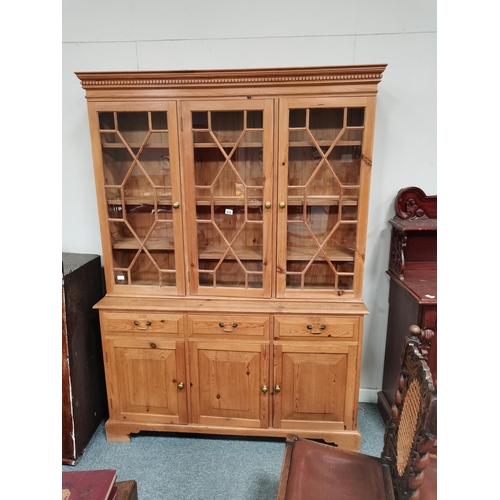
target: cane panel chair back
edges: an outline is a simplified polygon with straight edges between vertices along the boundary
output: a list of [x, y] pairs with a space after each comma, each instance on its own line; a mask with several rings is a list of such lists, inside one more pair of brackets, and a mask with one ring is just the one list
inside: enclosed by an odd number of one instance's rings
[[391, 418], [386, 425], [384, 444], [381, 461], [390, 467], [393, 486], [396, 498], [402, 500], [420, 498], [419, 487], [423, 484], [425, 477], [425, 470], [433, 458], [431, 454], [437, 435], [437, 397], [430, 371], [422, 353], [420, 339], [421, 329], [413, 325], [410, 329], [410, 335], [406, 337], [401, 356], [401, 371], [397, 384]]

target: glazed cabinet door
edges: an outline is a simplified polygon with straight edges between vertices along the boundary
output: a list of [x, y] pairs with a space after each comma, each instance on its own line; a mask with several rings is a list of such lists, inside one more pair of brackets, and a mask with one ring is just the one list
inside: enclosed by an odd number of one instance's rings
[[269, 344], [207, 340], [209, 341], [189, 341], [190, 376], [193, 423], [208, 426], [231, 427], [268, 428], [269, 358]]
[[183, 424], [187, 424], [187, 409], [185, 359], [185, 341], [157, 338], [145, 339], [107, 338], [103, 342], [105, 350], [105, 364], [110, 418], [119, 421]]
[[183, 260], [180, 179], [178, 151], [177, 116], [175, 102], [160, 101], [147, 103], [122, 102], [116, 103], [89, 103], [89, 116], [91, 127], [96, 182], [103, 246], [103, 257], [105, 266], [107, 291], [120, 294], [185, 295], [185, 277]]
[[182, 151], [186, 206], [187, 245], [189, 264], [189, 292], [195, 295], [206, 295], [252, 297], [270, 297], [272, 268], [272, 219], [273, 100], [247, 100], [195, 101], [182, 103]]
[[274, 345], [274, 364], [275, 368], [274, 381], [274, 427], [284, 429], [297, 429], [352, 430], [354, 425], [356, 374], [356, 362], [357, 344], [349, 343], [333, 343], [323, 342], [305, 343]]
[[367, 217], [375, 102], [369, 97], [338, 98], [280, 99], [279, 139], [277, 295], [286, 298], [303, 297], [332, 298], [338, 296], [360, 298], [364, 262], [366, 221]]

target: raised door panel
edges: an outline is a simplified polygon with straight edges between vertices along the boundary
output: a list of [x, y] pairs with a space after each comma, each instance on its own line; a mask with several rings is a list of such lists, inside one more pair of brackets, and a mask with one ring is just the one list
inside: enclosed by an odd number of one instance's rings
[[192, 419], [194, 424], [233, 427], [268, 428], [268, 411], [269, 345], [253, 343], [196, 342], [190, 341], [190, 357], [192, 412]]
[[184, 164], [185, 214], [187, 229], [187, 242], [189, 265], [189, 292], [194, 295], [236, 296], [243, 297], [271, 297], [272, 259], [272, 234], [273, 100], [247, 100], [194, 101], [182, 103], [182, 155]]
[[364, 263], [369, 185], [370, 180], [375, 100], [368, 97], [294, 98], [280, 100], [278, 198], [277, 296], [286, 298], [305, 297], [330, 298], [360, 298]]
[[328, 345], [322, 343], [318, 345], [291, 345], [281, 344], [275, 346], [274, 427], [296, 429], [352, 430], [354, 423], [354, 408], [356, 369], [356, 345]]
[[91, 126], [96, 185], [99, 209], [107, 290], [116, 294], [185, 295], [185, 278], [182, 242], [182, 226], [180, 178], [176, 105], [174, 101], [140, 102], [89, 103], [89, 118]]
[[110, 416], [114, 420], [180, 424], [187, 424], [187, 406], [185, 368], [185, 350], [183, 341], [167, 341], [157, 338], [149, 340], [105, 339], [107, 378], [109, 396]]

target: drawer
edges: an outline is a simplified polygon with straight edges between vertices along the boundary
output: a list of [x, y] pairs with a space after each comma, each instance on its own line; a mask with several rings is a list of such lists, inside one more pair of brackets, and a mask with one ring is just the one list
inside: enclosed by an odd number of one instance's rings
[[144, 312], [136, 313], [129, 313], [100, 311], [101, 325], [104, 333], [110, 334], [114, 333], [155, 334], [182, 334], [183, 330], [182, 326], [183, 314], [151, 313]]
[[239, 336], [250, 337], [269, 338], [269, 317], [265, 316], [248, 316], [228, 314], [221, 313], [217, 315], [188, 315], [188, 326], [190, 335], [212, 335], [237, 337]]
[[284, 338], [305, 339], [309, 340], [315, 338], [330, 338], [339, 339], [358, 340], [360, 321], [360, 317], [340, 316], [330, 316], [326, 317], [314, 316], [275, 316], [275, 338]]

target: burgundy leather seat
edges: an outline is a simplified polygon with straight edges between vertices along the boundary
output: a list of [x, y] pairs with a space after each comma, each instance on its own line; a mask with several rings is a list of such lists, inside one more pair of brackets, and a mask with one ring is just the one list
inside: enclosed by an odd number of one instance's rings
[[294, 442], [293, 458], [290, 469], [285, 499], [290, 500], [308, 499], [315, 500], [359, 500], [368, 500], [365, 492], [370, 491], [370, 500], [386, 500], [383, 476], [380, 460], [374, 457], [358, 453], [341, 450], [335, 447], [307, 440]]

